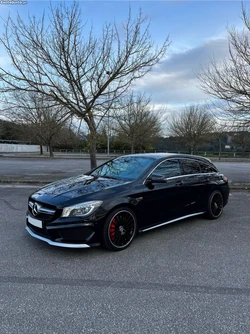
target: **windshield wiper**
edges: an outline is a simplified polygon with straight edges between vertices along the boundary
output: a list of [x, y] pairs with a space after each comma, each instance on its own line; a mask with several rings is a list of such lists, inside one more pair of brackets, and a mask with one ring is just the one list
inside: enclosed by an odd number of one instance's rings
[[93, 177], [93, 180], [97, 180], [100, 176], [95, 174], [90, 174], [89, 176]]
[[120, 180], [117, 178], [112, 176], [111, 178], [111, 176], [103, 175], [101, 177], [109, 179]]

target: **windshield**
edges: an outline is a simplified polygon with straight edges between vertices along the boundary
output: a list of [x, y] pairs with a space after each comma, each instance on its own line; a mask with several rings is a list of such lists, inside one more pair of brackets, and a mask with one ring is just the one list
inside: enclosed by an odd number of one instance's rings
[[91, 175], [100, 177], [104, 177], [116, 179], [129, 180], [135, 180], [151, 165], [154, 160], [148, 157], [128, 156], [124, 156], [108, 162], [93, 171]]

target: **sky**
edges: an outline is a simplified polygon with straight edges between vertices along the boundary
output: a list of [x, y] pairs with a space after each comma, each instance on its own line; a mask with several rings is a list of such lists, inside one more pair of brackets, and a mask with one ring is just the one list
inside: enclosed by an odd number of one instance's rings
[[[228, 57], [228, 36], [227, 29], [234, 27], [241, 30], [243, 26], [241, 18], [241, 1], [235, 1], [122, 1], [100, 1], [80, 1], [80, 3], [84, 17], [92, 24], [96, 32], [100, 31], [104, 22], [115, 21], [118, 25], [127, 18], [129, 6], [135, 16], [140, 8], [151, 24], [149, 30], [156, 45], [161, 45], [168, 35], [171, 42], [164, 59], [148, 74], [144, 78], [137, 82], [134, 89], [147, 94], [151, 97], [152, 104], [157, 107], [166, 107], [169, 111], [193, 104], [204, 103], [210, 98], [199, 87], [199, 83], [196, 74], [214, 58], [218, 62]], [[27, 14], [39, 16], [44, 10], [48, 12], [49, 1], [0, 0], [0, 34], [3, 28], [3, 21], [9, 15], [14, 18], [19, 13], [22, 18], [27, 18]], [[9, 66], [10, 62], [1, 45], [0, 48], [0, 66]], [[245, 7], [250, 9], [250, 1], [244, 1]]]

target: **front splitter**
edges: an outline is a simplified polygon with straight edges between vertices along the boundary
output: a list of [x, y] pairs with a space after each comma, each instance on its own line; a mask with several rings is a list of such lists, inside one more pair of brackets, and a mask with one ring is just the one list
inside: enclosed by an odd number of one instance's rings
[[49, 239], [38, 235], [33, 232], [32, 231], [27, 225], [25, 228], [30, 235], [35, 238], [45, 242], [53, 246], [61, 247], [66, 248], [89, 248], [91, 247], [87, 244], [82, 244], [68, 243], [64, 243], [53, 241]]

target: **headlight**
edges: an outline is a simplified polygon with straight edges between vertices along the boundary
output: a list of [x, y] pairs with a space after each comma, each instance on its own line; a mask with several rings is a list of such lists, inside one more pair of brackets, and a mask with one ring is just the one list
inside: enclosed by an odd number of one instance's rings
[[63, 208], [63, 213], [62, 211], [61, 217], [67, 217], [71, 216], [76, 217], [84, 217], [91, 214], [92, 213], [104, 202], [100, 201], [89, 201], [91, 202], [86, 202], [78, 204]]

